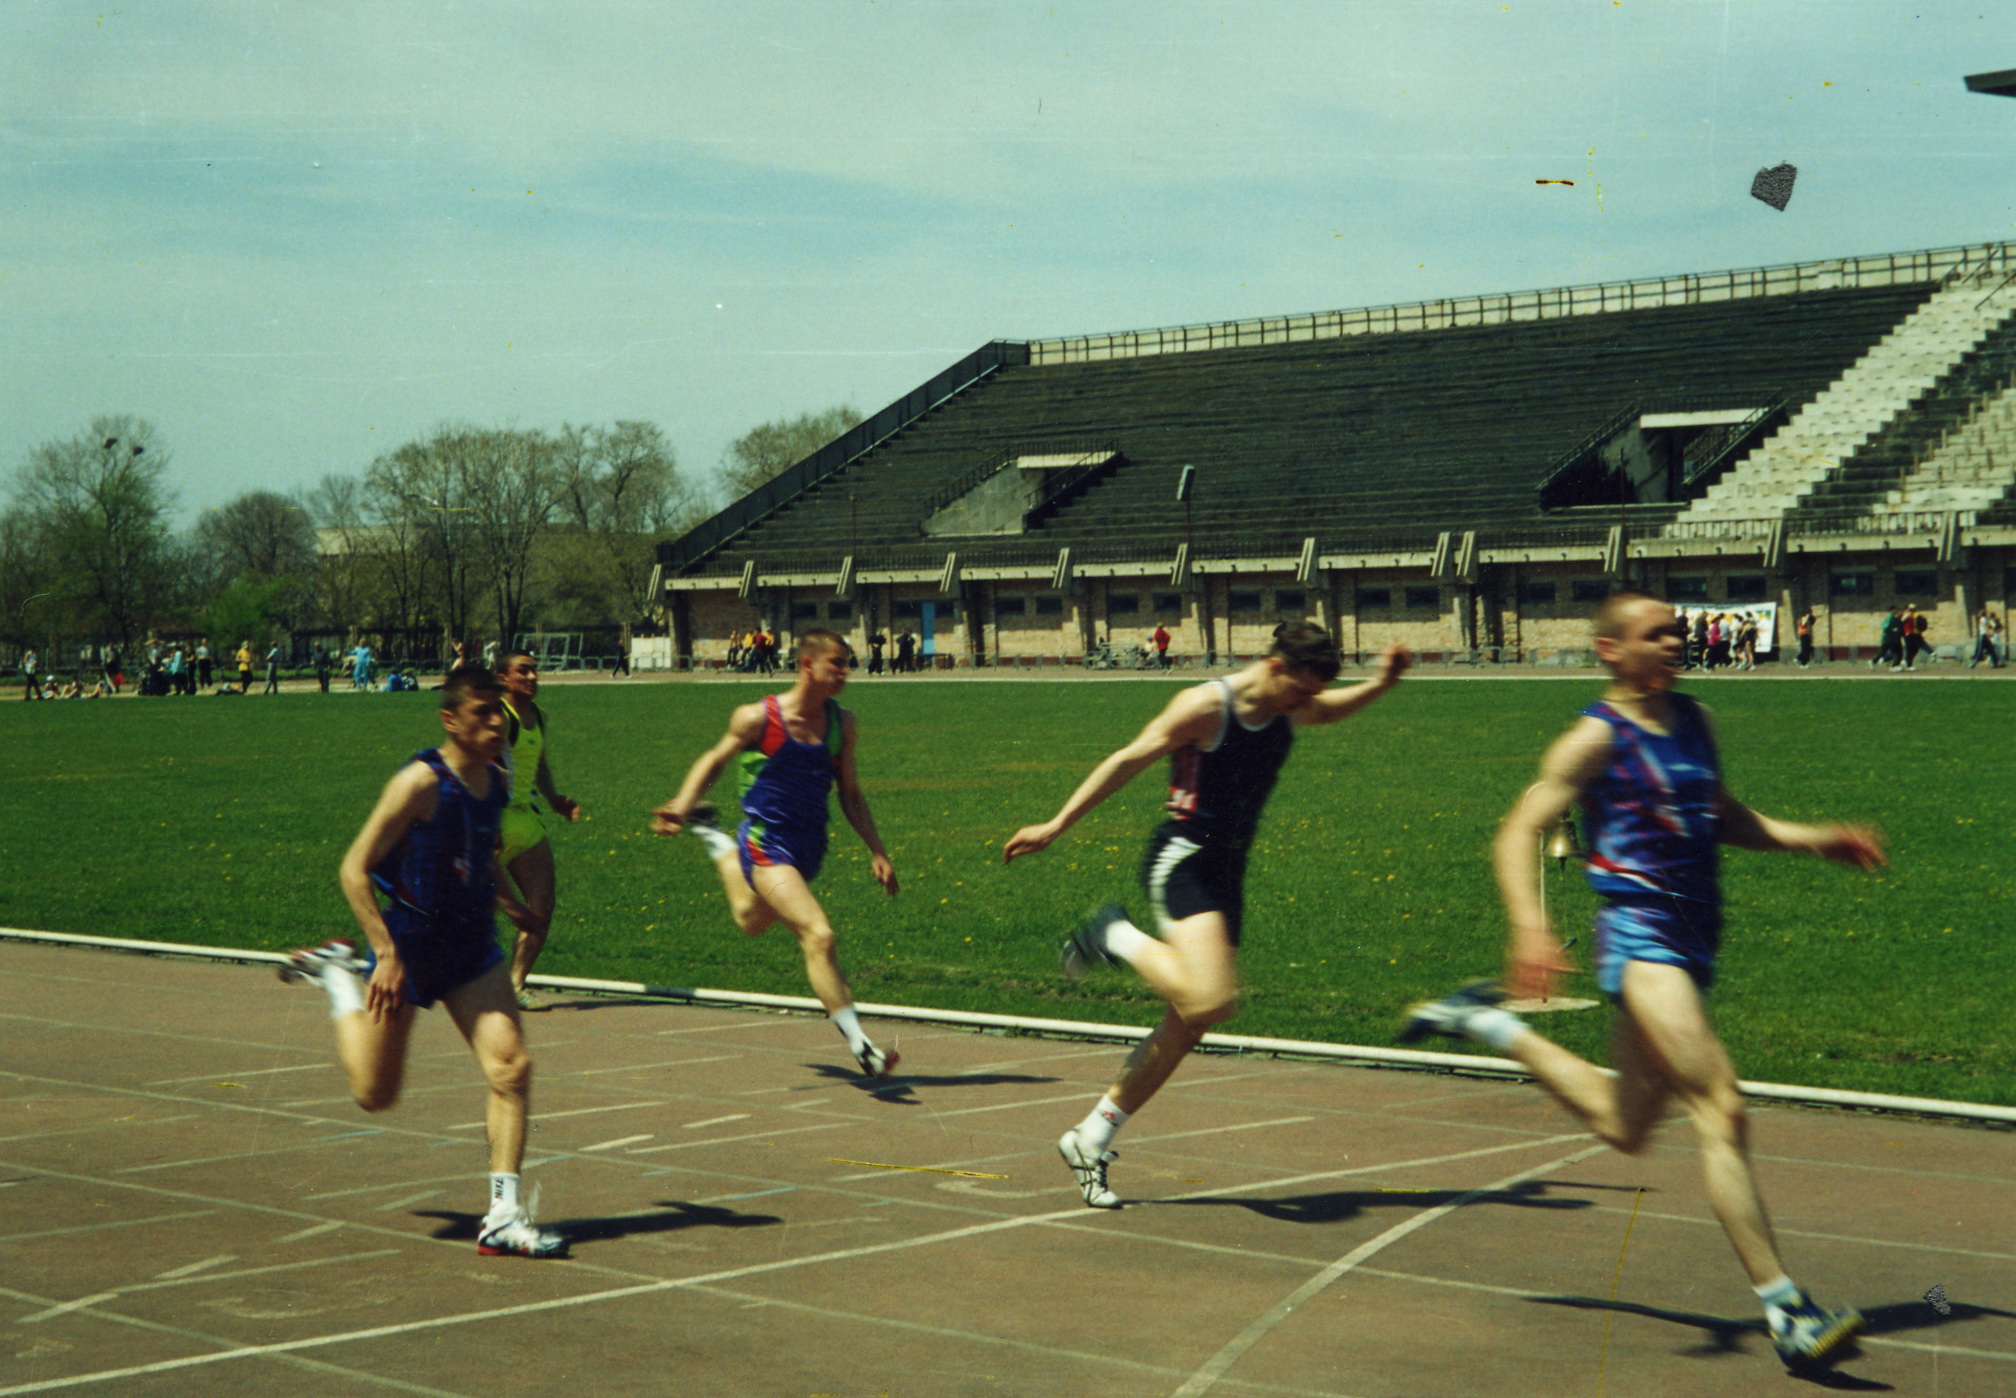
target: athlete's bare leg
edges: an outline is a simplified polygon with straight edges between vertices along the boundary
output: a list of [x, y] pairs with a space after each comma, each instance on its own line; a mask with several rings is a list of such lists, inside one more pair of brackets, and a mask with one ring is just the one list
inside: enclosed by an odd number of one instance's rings
[[1672, 1096], [1682, 1101], [1696, 1125], [1709, 1201], [1754, 1285], [1762, 1286], [1785, 1274], [1747, 1156], [1747, 1116], [1733, 1065], [1710, 1023], [1693, 977], [1680, 966], [1634, 960], [1627, 963], [1622, 988], [1623, 1005], [1613, 1030], [1614, 1080], [1572, 1053], [1528, 1030], [1503, 1050], [1532, 1071], [1537, 1082], [1609, 1144], [1629, 1154], [1641, 1150]]
[[778, 915], [754, 890], [741, 868], [739, 852], [731, 848], [714, 861], [730, 906], [731, 915], [739, 928], [747, 935], [758, 935], [778, 920]]
[[492, 1173], [518, 1175], [526, 1141], [532, 1062], [523, 1040], [517, 1007], [506, 970], [501, 964], [443, 996], [442, 1003], [475, 1054], [485, 1074], [489, 1092], [486, 1120], [488, 1128]]
[[414, 1006], [402, 1001], [381, 1020], [374, 1021], [368, 1011], [360, 1009], [339, 1014], [333, 1019], [339, 1058], [354, 1100], [363, 1111], [376, 1113], [393, 1107], [401, 1089], [409, 1039], [414, 1017]]
[[[761, 911], [763, 922], [753, 929], [738, 910], [737, 921], [746, 931], [759, 930], [773, 921], [782, 921], [796, 936], [803, 954], [807, 976], [816, 997], [829, 1012], [852, 1006], [851, 990], [838, 964], [835, 934], [825, 914], [799, 870], [791, 865], [770, 865], [753, 868], [753, 897]], [[741, 877], [738, 864], [735, 876]]]
[[1133, 1050], [1109, 1094], [1115, 1105], [1130, 1116], [1144, 1107], [1211, 1027], [1232, 1017], [1237, 1007], [1238, 986], [1235, 951], [1222, 913], [1208, 912], [1165, 925], [1158, 940], [1130, 956], [1129, 963], [1168, 1004], [1162, 1024]]
[[505, 869], [515, 885], [527, 915], [510, 914], [517, 932], [510, 968], [509, 978], [515, 992], [522, 993], [531, 970], [546, 944], [556, 903], [556, 869], [550, 840], [541, 840], [538, 844], [514, 857]]

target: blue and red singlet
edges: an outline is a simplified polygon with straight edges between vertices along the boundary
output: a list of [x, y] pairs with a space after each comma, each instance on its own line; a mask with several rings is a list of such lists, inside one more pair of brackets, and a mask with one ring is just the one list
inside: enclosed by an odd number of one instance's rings
[[370, 873], [373, 885], [391, 900], [383, 915], [407, 974], [407, 999], [424, 1008], [448, 991], [474, 980], [502, 959], [493, 914], [496, 892], [493, 868], [503, 813], [510, 801], [510, 778], [501, 764], [488, 763], [490, 792], [477, 799], [432, 747], [415, 754], [411, 760], [426, 764], [437, 780], [437, 810], [432, 820], [415, 823]]
[[808, 883], [818, 875], [828, 845], [829, 799], [843, 742], [843, 709], [830, 697], [825, 704], [826, 732], [823, 742], [802, 742], [790, 736], [777, 695], [764, 699], [765, 727], [757, 745], [741, 754], [739, 795], [744, 819], [738, 831], [737, 846], [745, 879], [758, 867], [789, 865], [796, 867]]

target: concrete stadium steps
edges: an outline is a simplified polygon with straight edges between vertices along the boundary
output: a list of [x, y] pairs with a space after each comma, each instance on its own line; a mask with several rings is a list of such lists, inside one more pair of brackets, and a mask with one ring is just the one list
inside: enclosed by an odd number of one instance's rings
[[1994, 507], [2016, 487], [2016, 393], [2006, 388], [1979, 406], [1978, 412], [1949, 436], [1944, 445], [1933, 451], [1871, 510], [1872, 521], [1888, 516], [1953, 511], [1969, 516]]
[[1751, 408], [1787, 395], [1814, 395], [1932, 291], [1921, 285], [1807, 293], [1479, 327], [1361, 336], [1263, 347], [1004, 369], [741, 534], [709, 563], [709, 572], [737, 570], [749, 558], [919, 547], [926, 499], [1002, 451], [1102, 433], [1116, 442], [1124, 461], [1050, 516], [1024, 543], [1174, 546], [1184, 538], [1184, 511], [1172, 498], [1181, 465], [1199, 468], [1192, 517], [1198, 536], [1282, 539], [1404, 526], [1471, 528], [1515, 520], [1540, 523], [1534, 490], [1558, 457], [1626, 403], [1697, 403]]
[[1901, 321], [1777, 431], [1728, 471], [1680, 516], [1675, 526], [1684, 529], [1721, 520], [1767, 518], [1793, 510], [1893, 421], [1926, 395], [2016, 311], [2016, 296], [1997, 284], [1969, 276], [1941, 288]]

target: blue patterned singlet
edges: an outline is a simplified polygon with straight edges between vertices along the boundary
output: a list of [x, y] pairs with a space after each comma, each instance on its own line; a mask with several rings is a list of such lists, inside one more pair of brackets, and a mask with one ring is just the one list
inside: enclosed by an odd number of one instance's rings
[[493, 910], [496, 892], [492, 869], [502, 815], [510, 799], [510, 779], [501, 764], [489, 763], [490, 791], [486, 798], [476, 799], [443, 760], [437, 748], [417, 752], [411, 760], [424, 763], [437, 778], [437, 812], [431, 821], [416, 822], [388, 855], [370, 872], [374, 885], [392, 901], [388, 922], [394, 918], [410, 927], [416, 920], [432, 929], [479, 928], [494, 938]]
[[1642, 727], [1602, 700], [1582, 712], [1611, 726], [1612, 748], [1603, 770], [1581, 795], [1589, 852], [1586, 868], [1592, 888], [1611, 902], [1631, 903], [1675, 899], [1719, 909], [1720, 773], [1713, 737], [1699, 703], [1687, 694], [1669, 695], [1670, 734], [1659, 734]]

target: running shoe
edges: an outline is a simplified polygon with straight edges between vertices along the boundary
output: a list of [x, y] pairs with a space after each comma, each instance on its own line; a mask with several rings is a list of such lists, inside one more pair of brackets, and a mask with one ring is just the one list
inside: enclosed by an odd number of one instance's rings
[[1122, 1206], [1121, 1198], [1109, 1188], [1107, 1182], [1107, 1165], [1118, 1157], [1115, 1151], [1093, 1152], [1082, 1146], [1075, 1128], [1063, 1134], [1058, 1143], [1059, 1154], [1072, 1171], [1087, 1207], [1103, 1209], [1116, 1209]]
[[480, 1254], [486, 1256], [519, 1256], [538, 1259], [564, 1257], [567, 1253], [567, 1240], [560, 1232], [535, 1226], [531, 1210], [523, 1207], [514, 1214], [500, 1221], [485, 1220], [476, 1245]]
[[1438, 1034], [1457, 1039], [1465, 1038], [1468, 1019], [1478, 1011], [1496, 1006], [1506, 999], [1504, 991], [1490, 980], [1476, 980], [1439, 999], [1417, 1003], [1409, 1008], [1397, 1037], [1401, 1044], [1411, 1044], [1431, 1034]]
[[550, 1009], [550, 1003], [530, 990], [516, 991], [516, 1002], [519, 1009], [524, 1012], [536, 1012]]
[[863, 1075], [872, 1078], [887, 1078], [901, 1062], [901, 1054], [893, 1049], [883, 1049], [868, 1041], [854, 1056]]
[[718, 809], [712, 802], [696, 804], [688, 813], [683, 823], [687, 831], [696, 833], [700, 828], [720, 833], [718, 823]]
[[1107, 930], [1115, 923], [1129, 920], [1125, 910], [1116, 903], [1107, 903], [1088, 915], [1071, 934], [1064, 938], [1059, 947], [1060, 968], [1066, 977], [1073, 980], [1082, 979], [1091, 965], [1120, 965], [1120, 960], [1107, 950], [1106, 939]]
[[1842, 1356], [1864, 1327], [1864, 1317], [1852, 1307], [1831, 1312], [1802, 1296], [1798, 1303], [1781, 1311], [1782, 1321], [1774, 1320], [1771, 1326], [1773, 1343], [1782, 1362], [1792, 1371], [1823, 1367]]
[[337, 938], [313, 948], [300, 949], [291, 953], [287, 962], [277, 968], [278, 977], [284, 983], [306, 983], [321, 986], [325, 975], [332, 970], [342, 970], [361, 976], [365, 969], [363, 961], [357, 956], [354, 944], [347, 939]]

